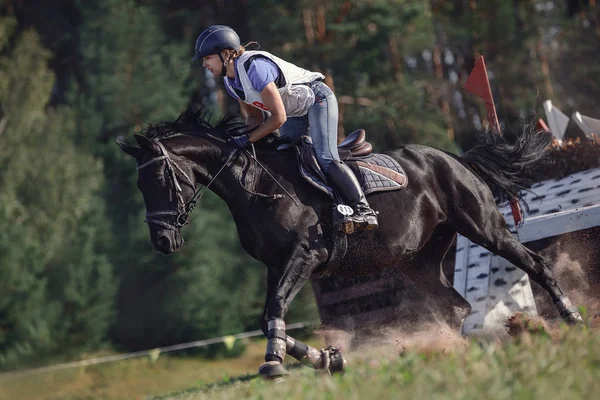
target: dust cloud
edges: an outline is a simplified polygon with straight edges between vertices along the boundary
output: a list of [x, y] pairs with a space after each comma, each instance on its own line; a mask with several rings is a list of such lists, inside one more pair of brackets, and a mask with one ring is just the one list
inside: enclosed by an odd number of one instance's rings
[[325, 342], [341, 349], [345, 357], [353, 358], [367, 353], [371, 357], [375, 355], [384, 358], [404, 355], [406, 351], [414, 351], [424, 353], [446, 353], [466, 348], [469, 339], [461, 335], [459, 331], [446, 324], [441, 317], [433, 321], [424, 323], [412, 324], [408, 330], [405, 326], [394, 327], [390, 326], [359, 332], [348, 333], [340, 330], [323, 330], [318, 332]]
[[[541, 254], [550, 260], [553, 266], [552, 270], [559, 284], [574, 305], [585, 308], [588, 321], [592, 327], [600, 327], [600, 249], [596, 235], [585, 233], [576, 236], [566, 235]], [[548, 295], [540, 287], [536, 285], [534, 292], [539, 314], [549, 323], [555, 322], [559, 317], [557, 312]]]

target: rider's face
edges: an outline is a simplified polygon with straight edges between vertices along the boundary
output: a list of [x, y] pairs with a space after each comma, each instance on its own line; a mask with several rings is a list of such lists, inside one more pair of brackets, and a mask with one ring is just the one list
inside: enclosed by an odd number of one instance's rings
[[214, 77], [219, 77], [221, 73], [222, 67], [222, 63], [220, 59], [218, 54], [213, 54], [203, 57], [203, 67], [207, 69], [212, 73]]

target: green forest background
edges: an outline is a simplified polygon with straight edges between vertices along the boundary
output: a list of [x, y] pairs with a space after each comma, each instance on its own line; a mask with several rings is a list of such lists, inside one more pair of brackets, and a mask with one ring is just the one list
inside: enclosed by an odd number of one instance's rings
[[[196, 36], [209, 24], [228, 24], [238, 31], [243, 42], [258, 41], [263, 49], [308, 69], [323, 71], [340, 100], [340, 133], [364, 127], [377, 152], [408, 143], [423, 143], [459, 153], [473, 145], [475, 133], [487, 125], [481, 104], [461, 88], [479, 53], [485, 55], [501, 122], [518, 126], [532, 117], [541, 101], [549, 98], [568, 115], [575, 111], [600, 119], [598, 100], [600, 92], [600, 3], [595, 0], [353, 0], [0, 0], [0, 369], [6, 370], [78, 358], [85, 352], [108, 348], [123, 352], [147, 349], [259, 328], [264, 298], [264, 268], [243, 253], [226, 206], [215, 196], [209, 196], [193, 215], [192, 224], [184, 230], [188, 245], [169, 258], [155, 253], [149, 241], [142, 197], [136, 187], [135, 164], [114, 144], [116, 139], [129, 140], [147, 124], [177, 117], [187, 104], [205, 104], [217, 119], [224, 112], [239, 112], [237, 105], [226, 97], [220, 84], [190, 61]], [[307, 287], [296, 300], [287, 320], [291, 322], [318, 318], [312, 292]]]

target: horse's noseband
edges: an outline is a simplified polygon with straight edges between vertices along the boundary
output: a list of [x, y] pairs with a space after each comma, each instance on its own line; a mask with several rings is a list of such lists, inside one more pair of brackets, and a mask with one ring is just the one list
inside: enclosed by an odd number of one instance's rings
[[[177, 210], [164, 210], [147, 212], [145, 222], [155, 224], [171, 230], [178, 230], [189, 222], [189, 214], [195, 205], [192, 201], [185, 203], [181, 194], [182, 190], [175, 172], [176, 167], [190, 186], [194, 189], [194, 184], [187, 174], [170, 158], [165, 148], [159, 141], [155, 141], [161, 150], [162, 155], [151, 160], [137, 167], [138, 171], [148, 166], [160, 161], [165, 161], [167, 170], [173, 183], [178, 201]], [[166, 217], [169, 216], [175, 216], [175, 225], [155, 219], [153, 217]]]

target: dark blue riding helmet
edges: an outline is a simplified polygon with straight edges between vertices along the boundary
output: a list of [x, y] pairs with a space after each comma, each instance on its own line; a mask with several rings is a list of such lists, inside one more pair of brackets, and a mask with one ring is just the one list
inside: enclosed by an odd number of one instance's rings
[[213, 54], [220, 54], [221, 51], [227, 49], [239, 51], [240, 47], [240, 39], [236, 32], [230, 27], [223, 25], [212, 25], [202, 32], [197, 39], [195, 46], [195, 54], [191, 61], [198, 60], [206, 56]]

